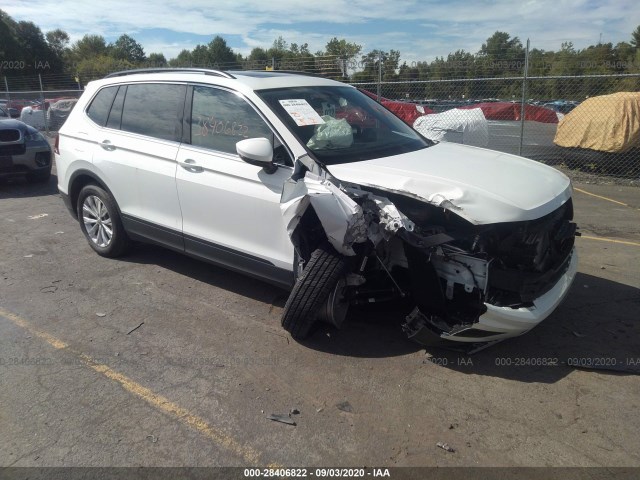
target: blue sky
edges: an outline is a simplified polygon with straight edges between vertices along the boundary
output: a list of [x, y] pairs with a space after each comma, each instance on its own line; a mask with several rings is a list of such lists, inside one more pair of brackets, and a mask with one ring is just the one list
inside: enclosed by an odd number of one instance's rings
[[492, 1], [430, 0], [330, 0], [301, 2], [297, 0], [164, 0], [153, 2], [142, 0], [105, 0], [91, 3], [66, 0], [4, 0], [1, 8], [15, 19], [33, 21], [45, 31], [60, 28], [68, 32], [73, 42], [87, 33], [103, 35], [110, 42], [123, 33], [131, 35], [143, 45], [146, 53], [161, 52], [169, 59], [177, 55], [180, 50], [209, 42], [216, 35], [221, 35], [234, 50], [246, 55], [256, 46], [268, 48], [279, 35], [290, 43], [308, 43], [312, 52], [322, 49], [333, 36], [363, 45], [363, 53], [373, 49], [398, 49], [405, 61], [431, 60], [459, 49], [477, 52], [485, 40], [497, 30], [505, 31], [525, 42], [530, 37], [532, 47], [550, 50], [559, 49], [562, 42], [571, 40], [578, 49], [597, 43], [602, 35], [602, 42], [629, 41], [632, 32], [640, 23], [640, 0], [496, 0]]

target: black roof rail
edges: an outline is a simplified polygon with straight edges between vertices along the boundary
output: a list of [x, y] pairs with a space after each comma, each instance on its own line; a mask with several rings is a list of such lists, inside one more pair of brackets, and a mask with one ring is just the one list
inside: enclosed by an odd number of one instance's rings
[[236, 78], [232, 75], [224, 71], [200, 68], [142, 68], [138, 69], [134, 69], [115, 72], [108, 74], [103, 78], [110, 78], [137, 74], [156, 73], [198, 73], [206, 75], [218, 76], [228, 78]]

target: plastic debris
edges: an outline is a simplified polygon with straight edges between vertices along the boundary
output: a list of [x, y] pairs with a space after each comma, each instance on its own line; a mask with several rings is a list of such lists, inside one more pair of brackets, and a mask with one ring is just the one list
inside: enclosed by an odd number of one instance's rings
[[436, 446], [448, 452], [454, 453], [455, 451], [456, 450], [447, 444], [449, 443], [441, 442], [437, 442]]
[[144, 321], [142, 322], [138, 325], [127, 332], [127, 336], [128, 335], [133, 332], [139, 328], [143, 325], [144, 325]]
[[290, 418], [289, 414], [271, 414], [266, 417], [270, 420], [286, 424], [294, 426], [296, 426], [296, 422], [292, 419]]
[[106, 315], [106, 313], [102, 312], [96, 312], [96, 316], [101, 317], [105, 317]]

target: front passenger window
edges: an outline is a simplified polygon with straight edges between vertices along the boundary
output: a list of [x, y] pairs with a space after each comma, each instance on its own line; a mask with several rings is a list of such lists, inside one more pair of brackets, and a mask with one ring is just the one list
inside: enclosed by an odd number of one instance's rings
[[236, 154], [236, 143], [242, 139], [261, 137], [274, 141], [271, 130], [257, 112], [241, 97], [231, 92], [214, 88], [195, 86], [193, 96], [191, 122], [191, 141], [192, 145], [228, 153]]

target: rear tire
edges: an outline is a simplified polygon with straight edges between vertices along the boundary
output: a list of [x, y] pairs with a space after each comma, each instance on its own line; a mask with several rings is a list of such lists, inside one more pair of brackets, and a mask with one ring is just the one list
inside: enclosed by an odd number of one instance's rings
[[289, 332], [294, 339], [302, 339], [308, 336], [313, 325], [316, 321], [318, 314], [325, 303], [346, 271], [346, 262], [344, 257], [339, 254], [329, 245], [325, 244], [320, 246], [313, 252], [302, 273], [295, 284], [285, 305], [281, 321], [283, 328]]
[[130, 241], [123, 227], [115, 200], [108, 192], [98, 186], [90, 184], [83, 187], [79, 194], [76, 209], [81, 229], [92, 249], [102, 256], [110, 258], [114, 258], [122, 255], [129, 249]]

